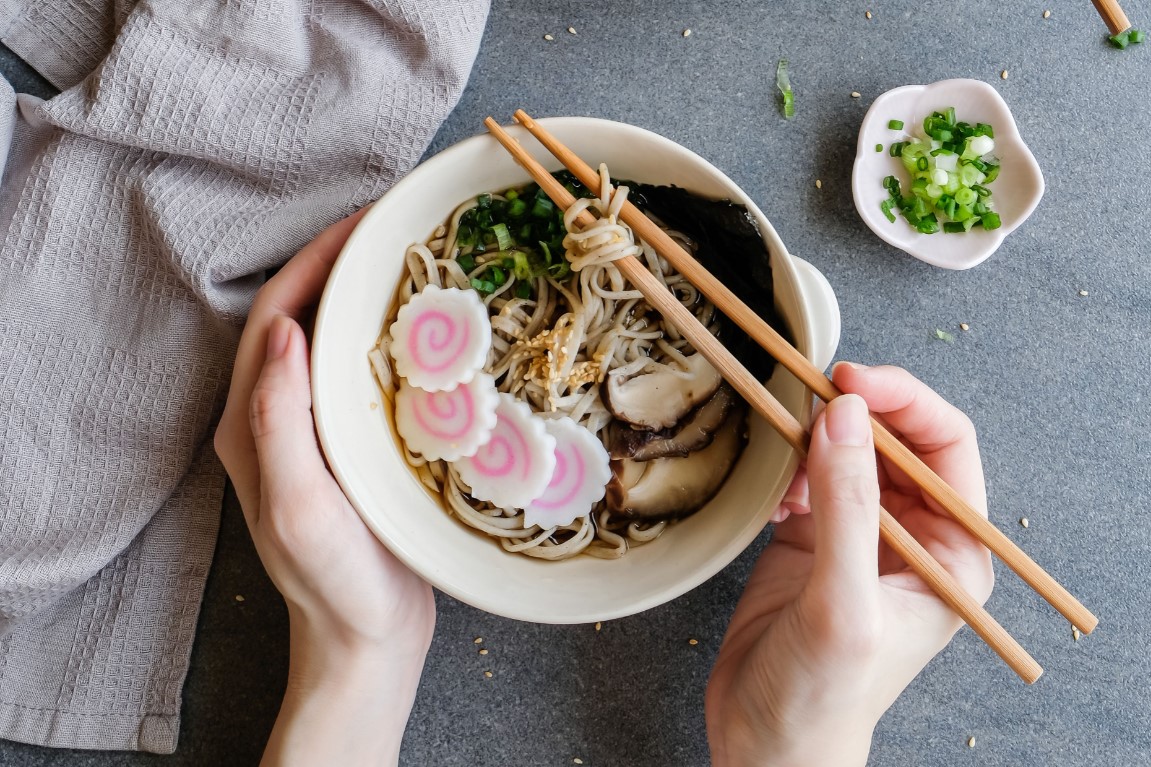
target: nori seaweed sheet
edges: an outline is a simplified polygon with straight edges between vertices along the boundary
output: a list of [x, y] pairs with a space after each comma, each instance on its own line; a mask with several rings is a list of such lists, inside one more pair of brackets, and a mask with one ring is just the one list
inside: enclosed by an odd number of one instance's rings
[[[694, 256], [704, 267], [787, 340], [794, 345], [794, 338], [775, 308], [770, 255], [756, 224], [744, 206], [728, 200], [709, 200], [673, 186], [657, 186], [622, 181], [630, 187], [629, 200], [640, 209], [657, 217], [669, 228], [683, 232], [699, 245]], [[731, 320], [723, 315], [719, 337], [732, 353], [762, 382], [770, 377], [776, 361]]]

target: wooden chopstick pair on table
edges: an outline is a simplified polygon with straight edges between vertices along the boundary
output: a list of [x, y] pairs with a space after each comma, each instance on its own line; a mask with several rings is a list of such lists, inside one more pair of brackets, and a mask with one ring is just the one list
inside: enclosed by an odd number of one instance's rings
[[[875, 418], [871, 419], [876, 448], [915, 481], [929, 495], [1081, 631], [1089, 634], [1099, 622], [1096, 617], [919, 459]], [[819, 397], [828, 402], [841, 393], [827, 377], [629, 201], [621, 209], [620, 218], [728, 316]], [[615, 262], [622, 273], [666, 319], [670, 321], [719, 372], [802, 456], [806, 454], [809, 436], [804, 428], [672, 293], [633, 256]], [[881, 509], [880, 532], [883, 539], [1028, 685], [1038, 679], [1043, 669], [1019, 644], [886, 510]], [[490, 116], [483, 123], [561, 209], [569, 208], [575, 198]], [[599, 174], [521, 110], [514, 117], [589, 189], [599, 188]], [[594, 217], [585, 210], [578, 219], [585, 225], [594, 222]]]

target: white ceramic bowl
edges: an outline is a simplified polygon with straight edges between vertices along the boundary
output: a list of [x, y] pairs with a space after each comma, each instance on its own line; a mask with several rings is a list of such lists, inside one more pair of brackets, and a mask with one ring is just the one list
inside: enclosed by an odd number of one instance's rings
[[[543, 623], [578, 623], [617, 618], [662, 604], [699, 585], [733, 560], [761, 531], [785, 490], [797, 463], [794, 453], [763, 421], [753, 419], [749, 444], [728, 481], [708, 506], [672, 527], [658, 540], [611, 561], [582, 556], [560, 562], [546, 562], [504, 552], [497, 543], [451, 518], [414, 477], [397, 446], [367, 360], [403, 269], [403, 254], [409, 243], [425, 240], [459, 202], [481, 193], [524, 184], [531, 180], [487, 134], [463, 141], [423, 163], [372, 207], [350, 237], [329, 279], [317, 317], [312, 358], [314, 407], [319, 437], [334, 475], [369, 527], [401, 560], [436, 587], [467, 604], [507, 617]], [[838, 307], [829, 286], [817, 271], [790, 256], [769, 223], [733, 182], [701, 158], [669, 140], [632, 126], [595, 119], [568, 117], [539, 121], [593, 166], [603, 160], [618, 177], [678, 185], [703, 195], [736, 199], [752, 211], [773, 256], [776, 300], [802, 348], [822, 367], [829, 362], [838, 340]], [[777, 372], [770, 387], [800, 420], [808, 419], [810, 395], [789, 373]], [[518, 127], [512, 131], [550, 169], [560, 166]]]
[[[852, 184], [855, 206], [865, 223], [883, 240], [930, 264], [956, 270], [971, 268], [991, 256], [1006, 237], [1026, 220], [1038, 205], [1045, 188], [1043, 177], [1037, 162], [1021, 137], [1009, 107], [996, 90], [985, 82], [969, 79], [951, 79], [927, 85], [904, 86], [884, 93], [870, 107], [860, 128]], [[906, 190], [910, 181], [900, 159], [889, 156], [888, 147], [894, 142], [906, 139], [909, 131], [931, 113], [953, 106], [959, 119], [970, 123], [983, 122], [994, 126], [995, 154], [1003, 163], [1000, 174], [990, 187], [995, 210], [1001, 216], [1001, 226], [994, 230], [975, 229], [961, 234], [938, 233], [927, 235], [919, 233], [896, 212], [897, 221], [889, 222], [879, 207], [889, 194], [881, 182], [886, 176], [895, 175]], [[904, 122], [904, 131], [893, 131], [887, 126], [892, 119]], [[883, 152], [875, 152], [876, 144], [882, 144]]]

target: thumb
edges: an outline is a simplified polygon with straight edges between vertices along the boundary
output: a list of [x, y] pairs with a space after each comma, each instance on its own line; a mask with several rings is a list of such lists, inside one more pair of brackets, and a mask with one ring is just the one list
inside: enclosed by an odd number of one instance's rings
[[812, 576], [813, 585], [829, 589], [828, 593], [855, 592], [878, 579], [879, 488], [869, 412], [864, 400], [857, 395], [845, 394], [831, 400], [813, 428], [807, 464], [810, 504], [815, 532], [815, 558]]
[[278, 499], [299, 498], [306, 495], [316, 470], [323, 468], [316, 440], [311, 410], [311, 398], [306, 343], [302, 329], [289, 317], [281, 315], [274, 318], [269, 326], [265, 361], [250, 401], [250, 422], [260, 469], [261, 493], [265, 500], [265, 507], [276, 507]]

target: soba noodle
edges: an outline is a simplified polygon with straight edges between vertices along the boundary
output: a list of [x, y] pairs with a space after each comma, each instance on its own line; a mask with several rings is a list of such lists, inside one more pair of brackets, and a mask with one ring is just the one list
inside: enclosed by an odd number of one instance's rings
[[[549, 276], [535, 277], [531, 298], [515, 297], [512, 278], [483, 298], [490, 312], [493, 342], [485, 370], [496, 378], [499, 390], [516, 396], [544, 416], [568, 416], [595, 433], [607, 446], [616, 423], [601, 398], [600, 385], [610, 370], [631, 374], [662, 368], [687, 376], [684, 358], [695, 350], [647, 304], [641, 293], [628, 285], [614, 261], [636, 255], [710, 330], [718, 331], [715, 308], [646, 243], [638, 242], [629, 228], [617, 219], [629, 189], [623, 186], [613, 193], [606, 167], [601, 166], [599, 195], [581, 199], [567, 210], [563, 219], [568, 232], [563, 243], [573, 273], [561, 281]], [[653, 541], [669, 523], [639, 524], [612, 513], [601, 500], [591, 514], [564, 528], [523, 527], [522, 510], [498, 507], [473, 499], [455, 469], [443, 460], [430, 462], [404, 448], [407, 459], [429, 489], [442, 495], [450, 512], [469, 526], [498, 540], [504, 550], [555, 561], [583, 553], [605, 558], [621, 557], [630, 547]], [[459, 206], [426, 244], [411, 244], [406, 253], [407, 274], [399, 289], [397, 307], [428, 285], [471, 289], [471, 280], [486, 273], [485, 254], [476, 254], [474, 270], [467, 274], [457, 261], [461, 217], [478, 203], [473, 199]], [[386, 331], [370, 357], [385, 396], [391, 401], [395, 386], [389, 366]], [[598, 220], [582, 229], [575, 220], [586, 209]], [[668, 230], [690, 253], [696, 245], [684, 235]]]

